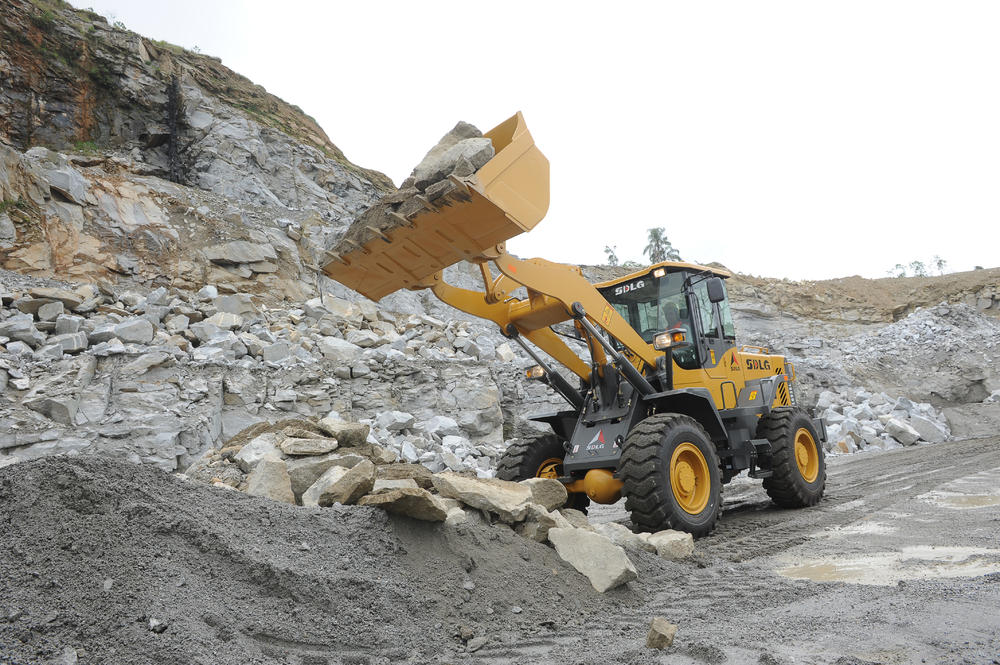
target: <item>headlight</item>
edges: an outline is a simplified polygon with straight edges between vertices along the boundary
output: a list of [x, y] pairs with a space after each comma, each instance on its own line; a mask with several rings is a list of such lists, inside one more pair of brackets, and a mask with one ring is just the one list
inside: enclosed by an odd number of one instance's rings
[[654, 337], [653, 344], [655, 350], [664, 351], [673, 347], [686, 346], [686, 336], [684, 331], [674, 329], [660, 334]]

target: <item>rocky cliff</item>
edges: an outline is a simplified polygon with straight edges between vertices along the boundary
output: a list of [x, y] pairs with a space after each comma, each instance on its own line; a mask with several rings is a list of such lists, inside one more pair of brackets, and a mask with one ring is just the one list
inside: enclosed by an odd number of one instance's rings
[[0, 5], [0, 178], [0, 266], [33, 275], [95, 280], [127, 276], [147, 283], [188, 287], [207, 282], [230, 283], [241, 290], [300, 297], [317, 283], [311, 267], [336, 234], [392, 184], [384, 175], [351, 164], [310, 117], [222, 65], [217, 59], [151, 40], [107, 23], [101, 16], [52, 0], [11, 0]]
[[[55, 453], [104, 453], [178, 470], [255, 422], [336, 415], [372, 424], [372, 443], [409, 462], [490, 475], [506, 440], [529, 426], [524, 416], [562, 405], [544, 385], [522, 380], [530, 359], [505, 343], [494, 326], [449, 309], [425, 293], [396, 293], [375, 304], [318, 274], [324, 253], [391, 184], [382, 175], [350, 164], [311, 118], [210, 58], [141, 37], [55, 0], [9, 0], [0, 9], [0, 466]], [[998, 333], [1000, 269], [931, 278], [802, 282], [735, 276], [729, 283], [741, 343], [763, 344], [788, 355], [800, 370], [797, 394], [805, 406], [820, 401], [831, 419], [849, 419], [839, 433], [871, 434], [857, 445], [892, 445], [891, 435], [877, 417], [942, 419], [939, 409], [983, 401], [1000, 388]], [[478, 289], [476, 270], [461, 264], [446, 271], [448, 281]], [[621, 269], [597, 266], [584, 269], [595, 282], [621, 273]], [[860, 400], [847, 406], [822, 393]], [[901, 395], [925, 404], [896, 401]]]

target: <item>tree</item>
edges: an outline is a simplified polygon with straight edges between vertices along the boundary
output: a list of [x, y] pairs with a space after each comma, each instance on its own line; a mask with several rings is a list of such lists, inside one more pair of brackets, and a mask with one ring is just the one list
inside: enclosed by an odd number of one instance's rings
[[605, 254], [606, 252], [608, 265], [613, 266], [619, 266], [619, 259], [616, 254], [616, 246], [605, 246], [604, 250]]
[[887, 271], [890, 276], [900, 278], [906, 276], [906, 267], [902, 264], [896, 264], [893, 268]]
[[679, 261], [681, 256], [666, 237], [664, 227], [648, 228], [648, 244], [642, 252], [648, 256], [651, 263], [657, 263], [666, 260]]
[[914, 276], [923, 277], [927, 276], [927, 270], [925, 265], [922, 261], [917, 260], [910, 262], [909, 267], [912, 272]]
[[947, 261], [938, 255], [933, 256], [933, 267], [937, 270], [939, 275], [943, 275], [947, 266]]

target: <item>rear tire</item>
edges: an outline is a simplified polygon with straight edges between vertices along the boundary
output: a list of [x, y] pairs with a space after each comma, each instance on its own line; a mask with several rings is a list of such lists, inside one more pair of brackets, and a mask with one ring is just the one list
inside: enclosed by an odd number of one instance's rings
[[772, 475], [763, 481], [764, 489], [776, 505], [787, 508], [799, 508], [816, 505], [824, 494], [826, 474], [824, 454], [810, 416], [799, 407], [777, 407], [759, 422], [757, 434], [758, 438], [767, 438], [771, 443]]
[[721, 470], [715, 446], [702, 426], [693, 417], [677, 414], [658, 414], [648, 418], [635, 427], [625, 440], [618, 475], [623, 481], [623, 492], [635, 531], [656, 532], [670, 528], [685, 531], [696, 537], [705, 536], [713, 530], [721, 513], [722, 495]]
[[[509, 446], [501, 457], [498, 464], [496, 478], [515, 482], [536, 477], [549, 477], [556, 478], [563, 475], [563, 461], [565, 453], [562, 443], [553, 433], [532, 439], [517, 440]], [[565, 507], [579, 510], [586, 513], [591, 500], [584, 493], [570, 493]]]

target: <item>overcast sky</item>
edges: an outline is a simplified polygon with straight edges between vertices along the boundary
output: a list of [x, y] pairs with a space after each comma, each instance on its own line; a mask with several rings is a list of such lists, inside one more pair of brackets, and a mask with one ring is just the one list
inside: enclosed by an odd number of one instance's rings
[[739, 272], [797, 279], [819, 279], [857, 274], [881, 278], [894, 264], [943, 257], [953, 271], [1000, 264], [1000, 3], [896, 1], [784, 2], [433, 2], [217, 0], [72, 0], [118, 20], [139, 33], [221, 57], [223, 63], [313, 116], [353, 162], [386, 172], [398, 185], [425, 153], [459, 119], [487, 130], [520, 109], [551, 167], [551, 207], [535, 231], [508, 243], [515, 253], [574, 263], [603, 263], [605, 245], [616, 245], [619, 258], [641, 261], [647, 228], [661, 226], [685, 260], [718, 261]]

